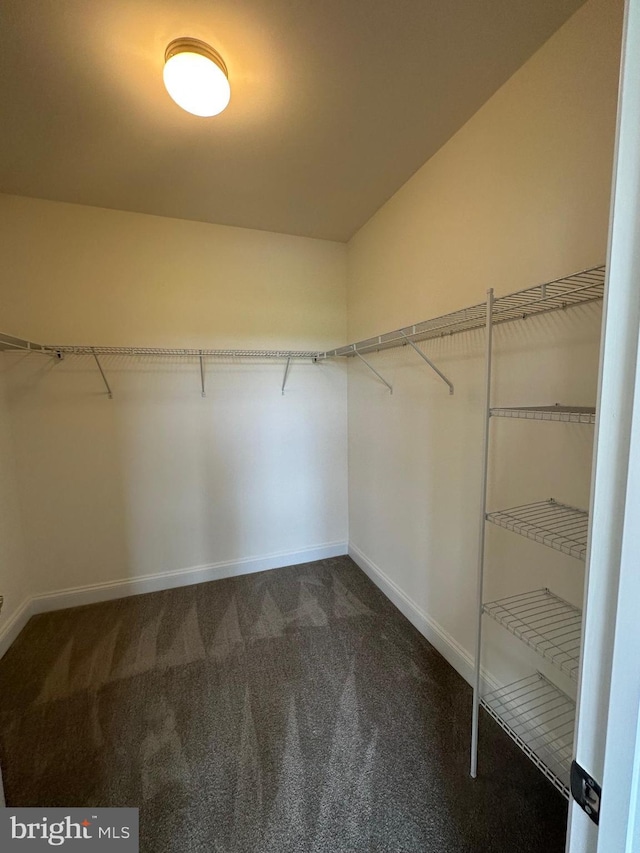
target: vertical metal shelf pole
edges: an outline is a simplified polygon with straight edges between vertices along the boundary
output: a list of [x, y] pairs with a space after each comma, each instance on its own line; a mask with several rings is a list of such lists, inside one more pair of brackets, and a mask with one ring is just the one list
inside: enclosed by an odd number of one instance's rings
[[470, 774], [473, 778], [477, 777], [479, 710], [481, 695], [481, 654], [484, 568], [487, 501], [488, 460], [489, 452], [492, 361], [492, 331], [493, 289], [489, 289], [487, 293], [486, 313], [485, 360], [485, 384], [482, 474], [481, 511], [479, 530], [477, 581], [477, 616], [474, 683], [473, 693], [472, 733]]

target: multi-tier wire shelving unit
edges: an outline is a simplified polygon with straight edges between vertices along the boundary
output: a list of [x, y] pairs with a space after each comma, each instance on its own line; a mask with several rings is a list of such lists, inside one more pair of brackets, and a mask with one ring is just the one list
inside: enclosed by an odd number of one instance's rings
[[595, 423], [595, 408], [566, 405], [511, 407], [491, 407], [492, 354], [492, 331], [496, 323], [601, 299], [604, 295], [605, 267], [601, 266], [506, 297], [494, 299], [492, 290], [488, 292], [485, 307], [485, 410], [483, 446], [481, 517], [479, 532], [477, 599], [477, 621], [472, 725], [471, 776], [477, 776], [479, 713], [481, 707], [500, 725], [565, 797], [569, 798], [569, 777], [573, 752], [575, 704], [569, 696], [540, 672], [484, 694], [481, 670], [483, 617], [491, 618], [521, 642], [551, 663], [565, 676], [577, 682], [580, 660], [582, 615], [580, 610], [548, 589], [527, 589], [517, 594], [494, 601], [484, 601], [484, 580], [486, 556], [486, 526], [491, 523], [582, 561], [586, 558], [589, 523], [587, 511], [561, 503], [552, 498], [501, 510], [487, 511], [490, 423], [495, 417], [590, 425]]
[[487, 499], [490, 422], [495, 417], [588, 425], [595, 424], [595, 407], [560, 405], [491, 408], [492, 350], [494, 326], [603, 299], [606, 267], [600, 266], [496, 298], [490, 289], [485, 302], [320, 354], [320, 358], [358, 357], [392, 393], [392, 386], [364, 356], [394, 347], [410, 346], [454, 392], [453, 384], [416, 344], [477, 329], [485, 329], [485, 405], [482, 478], [482, 510], [479, 539], [476, 648], [472, 729], [471, 776], [477, 775], [479, 710], [481, 706], [501, 726], [558, 789], [568, 798], [574, 732], [575, 702], [540, 672], [482, 695], [481, 663], [483, 614], [491, 618], [569, 678], [577, 682], [580, 657], [582, 612], [547, 588], [523, 590], [521, 594], [488, 602], [484, 601], [485, 529], [489, 522], [580, 560], [585, 560], [589, 522], [586, 510], [565, 505], [552, 498], [487, 513]]

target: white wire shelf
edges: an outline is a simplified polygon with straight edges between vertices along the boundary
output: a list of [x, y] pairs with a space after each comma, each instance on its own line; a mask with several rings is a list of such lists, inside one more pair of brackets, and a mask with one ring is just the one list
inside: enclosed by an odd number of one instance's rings
[[[42, 344], [0, 333], [0, 351], [17, 350], [54, 355], [106, 355], [226, 358], [309, 359], [316, 360], [339, 356], [349, 356], [454, 334], [486, 326], [486, 303], [482, 302], [420, 323], [328, 351], [233, 349], [190, 349], [142, 347], [120, 347]], [[501, 323], [559, 309], [563, 309], [601, 299], [604, 293], [605, 269], [602, 265], [498, 298], [493, 301], [492, 317], [493, 323]]]
[[[606, 268], [602, 265], [523, 290], [493, 300], [492, 319], [494, 324], [525, 318], [533, 315], [566, 308], [598, 300], [603, 298]], [[406, 345], [408, 341], [418, 342], [446, 336], [484, 327], [486, 322], [486, 302], [475, 305], [409, 326], [322, 353], [323, 358], [347, 356]]]
[[497, 407], [490, 409], [490, 415], [494, 417], [500, 417], [531, 420], [548, 421], [588, 424], [595, 424], [596, 414], [595, 407], [568, 406], [557, 404], [547, 406], [527, 407]]
[[33, 352], [52, 356], [65, 355], [116, 355], [136, 357], [141, 356], [203, 358], [304, 359], [317, 360], [320, 355], [318, 351], [292, 350], [225, 349], [133, 347], [70, 345], [44, 345], [5, 334], [0, 334], [0, 350]]
[[483, 608], [485, 613], [542, 656], [548, 659], [557, 667], [571, 678], [577, 681], [579, 666], [581, 639], [582, 615], [580, 610], [552, 593], [547, 589], [540, 589], [486, 603]]
[[44, 345], [16, 337], [0, 333], [0, 351], [35, 353], [62, 360], [66, 355], [91, 357], [95, 362], [109, 398], [113, 399], [113, 392], [100, 359], [101, 356], [144, 357], [189, 359], [199, 363], [201, 396], [206, 398], [205, 379], [205, 361], [212, 359], [241, 360], [245, 359], [258, 360], [280, 360], [285, 362], [284, 376], [281, 387], [281, 392], [284, 397], [291, 362], [303, 360], [318, 361], [320, 353], [313, 351], [296, 350], [218, 349], [173, 348], [98, 346]]
[[570, 767], [572, 759], [575, 716], [575, 703], [541, 674], [536, 674], [485, 695], [481, 700], [481, 705], [518, 745], [564, 796], [569, 800], [569, 787]]
[[588, 512], [559, 503], [553, 499], [494, 512], [487, 513], [486, 517], [488, 521], [578, 559], [584, 560], [586, 555], [588, 528]]

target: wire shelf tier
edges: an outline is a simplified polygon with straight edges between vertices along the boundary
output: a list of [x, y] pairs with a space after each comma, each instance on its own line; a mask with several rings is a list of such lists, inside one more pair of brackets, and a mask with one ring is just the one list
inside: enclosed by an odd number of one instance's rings
[[551, 421], [586, 424], [595, 424], [596, 414], [595, 407], [567, 406], [556, 404], [548, 406], [528, 407], [498, 407], [490, 409], [490, 415], [494, 417], [500, 417], [544, 421]]
[[171, 348], [143, 347], [120, 347], [77, 345], [44, 345], [0, 333], [0, 350], [34, 352], [52, 356], [65, 355], [116, 355], [136, 357], [141, 356], [203, 358], [305, 359], [316, 360], [321, 354], [315, 351], [293, 350], [221, 349]]
[[[493, 299], [492, 322], [496, 324], [529, 317], [533, 315], [574, 306], [603, 299], [606, 268], [602, 265], [549, 282]], [[484, 327], [486, 322], [486, 302], [475, 305], [409, 326], [325, 352], [321, 357], [352, 356], [359, 352], [363, 353], [406, 345], [407, 340], [418, 342], [451, 335]]]
[[518, 745], [564, 796], [569, 800], [569, 787], [570, 767], [572, 759], [575, 716], [575, 703], [539, 673], [487, 694], [481, 700], [481, 705]]
[[577, 680], [580, 655], [582, 615], [580, 610], [552, 593], [546, 588], [504, 598], [485, 604], [483, 608], [485, 613], [541, 655], [549, 660], [572, 679]]
[[584, 560], [586, 555], [588, 528], [588, 512], [559, 503], [552, 499], [495, 512], [487, 513], [486, 517], [488, 521], [578, 559]]

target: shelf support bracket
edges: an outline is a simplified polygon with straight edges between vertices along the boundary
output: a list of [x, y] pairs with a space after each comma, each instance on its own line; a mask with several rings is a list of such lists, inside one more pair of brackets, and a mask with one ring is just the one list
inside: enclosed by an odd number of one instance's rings
[[450, 395], [453, 395], [454, 391], [454, 386], [448, 379], [425, 354], [417, 346], [407, 335], [403, 330], [399, 332], [406, 341], [415, 351], [429, 366], [448, 386]]
[[205, 381], [204, 360], [201, 352], [199, 358], [200, 369], [201, 387], [201, 397], [206, 398]]
[[285, 393], [285, 389], [290, 368], [291, 359], [290, 356], [287, 360], [285, 368], [281, 391], [283, 397]]
[[376, 369], [360, 354], [353, 344], [353, 351], [356, 356], [375, 374], [382, 383], [386, 385], [392, 395], [393, 389], [390, 383], [386, 381]]
[[99, 359], [97, 354], [94, 348], [91, 348], [91, 350], [104, 383], [107, 390], [108, 395], [109, 399], [113, 398], [112, 392]]

